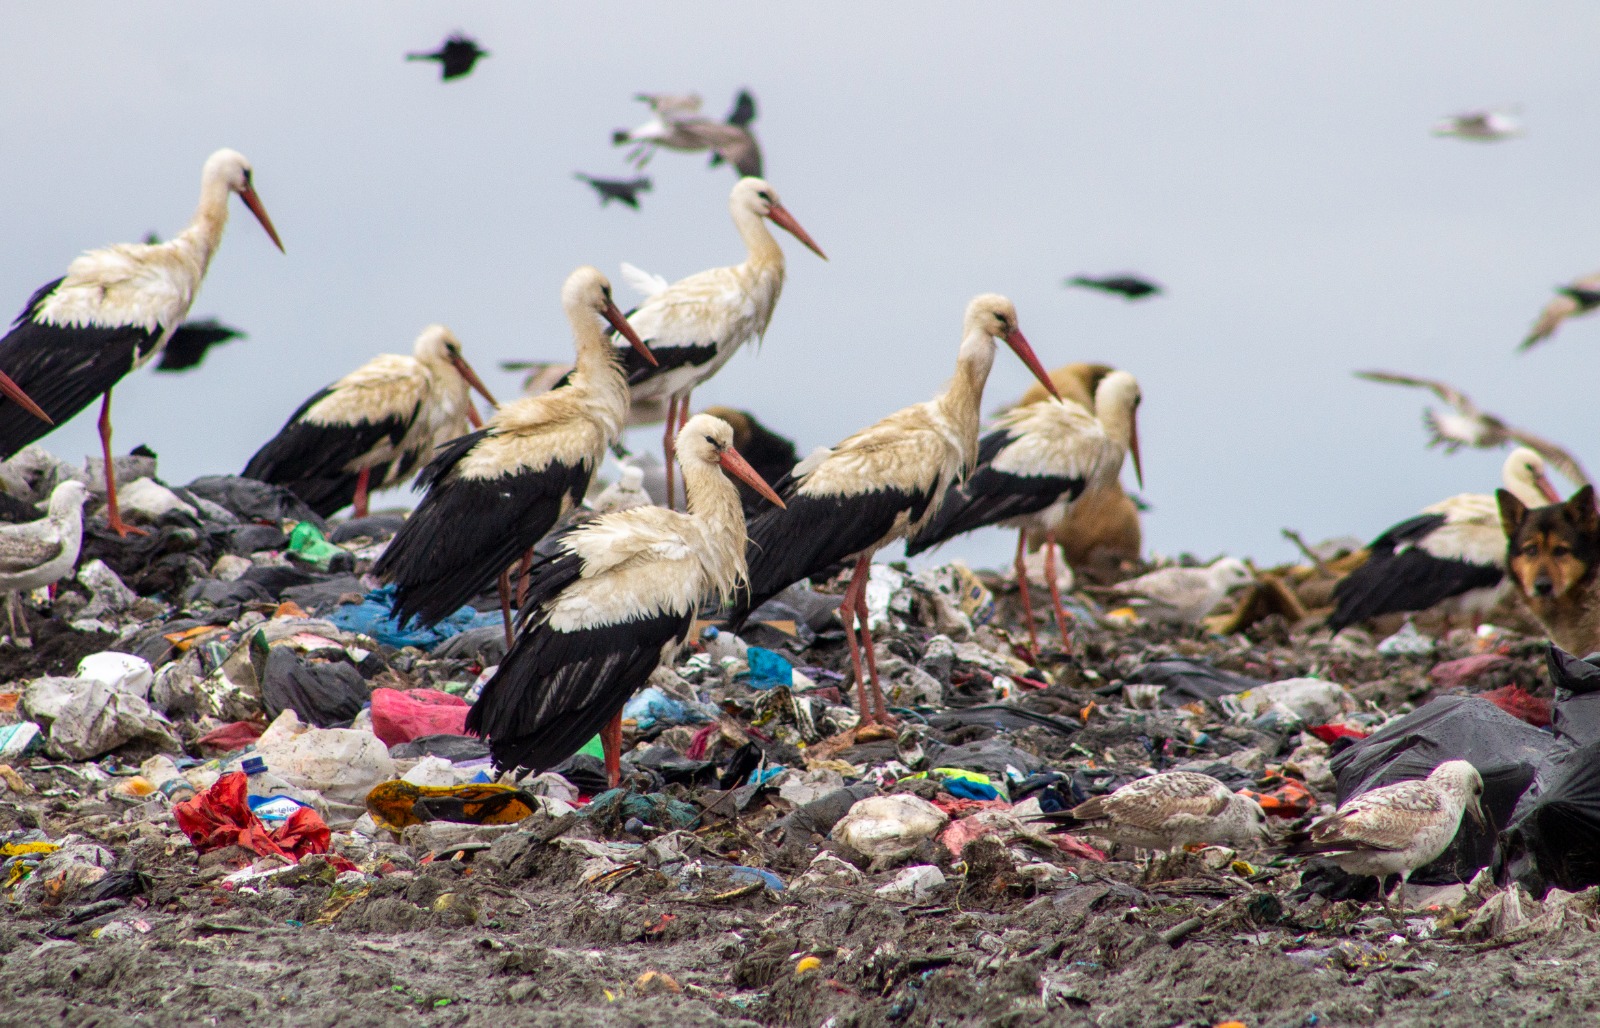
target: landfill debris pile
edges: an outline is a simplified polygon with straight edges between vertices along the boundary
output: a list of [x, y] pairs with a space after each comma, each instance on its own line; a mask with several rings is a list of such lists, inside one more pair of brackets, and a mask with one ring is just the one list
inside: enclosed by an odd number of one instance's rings
[[[624, 709], [623, 788], [608, 790], [598, 740], [557, 768], [518, 780], [497, 775], [480, 740], [463, 733], [468, 709], [506, 650], [493, 596], [424, 631], [396, 624], [367, 571], [402, 521], [394, 514], [327, 524], [281, 489], [223, 475], [167, 487], [150, 464], [123, 498], [123, 515], [149, 532], [123, 541], [89, 521], [77, 572], [30, 600], [31, 649], [0, 653], [0, 1004], [20, 1023], [61, 1017], [64, 1003], [101, 1010], [110, 1024], [158, 1015], [166, 1022], [326, 1021], [328, 1008], [361, 1022], [500, 1023], [507, 1015], [544, 1022], [850, 1025], [964, 1023], [1144, 1025], [1574, 1022], [1593, 1006], [1600, 962], [1600, 668], [1504, 627], [1428, 634], [1409, 621], [1386, 637], [1307, 628], [1309, 568], [1260, 577], [1199, 626], [1143, 615], [1112, 592], [1071, 594], [1072, 640], [1030, 649], [1013, 581], [954, 563], [926, 572], [877, 565], [865, 598], [894, 726], [861, 723], [838, 608], [842, 583], [790, 587], [734, 635], [707, 619], [673, 667], [662, 667]], [[1350, 798], [1426, 775], [1447, 760], [1469, 760], [1482, 776], [1484, 824], [1464, 820], [1442, 855], [1411, 873], [1401, 909], [1383, 910], [1377, 880], [1287, 852], [1297, 834]], [[1268, 842], [1141, 851], [1088, 830], [1061, 831], [1072, 809], [1160, 771], [1198, 772], [1260, 805]], [[27, 496], [42, 501], [61, 477], [92, 477], [28, 451]]]

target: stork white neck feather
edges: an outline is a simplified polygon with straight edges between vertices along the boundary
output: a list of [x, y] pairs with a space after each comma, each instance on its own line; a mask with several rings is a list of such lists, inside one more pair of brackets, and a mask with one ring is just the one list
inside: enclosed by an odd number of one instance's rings
[[730, 210], [735, 226], [747, 248], [748, 254], [746, 266], [775, 273], [781, 278], [785, 269], [785, 259], [782, 249], [768, 227], [766, 218], [749, 207], [740, 194], [736, 193], [730, 199]]
[[210, 160], [204, 166], [198, 205], [186, 228], [165, 245], [186, 250], [198, 264], [203, 275], [219, 244], [229, 218], [232, 191], [230, 171], [218, 161]]
[[[697, 549], [702, 558], [707, 576], [707, 590], [725, 605], [732, 601], [735, 590], [748, 579], [746, 555], [746, 524], [738, 490], [716, 462], [704, 459], [690, 459], [681, 461], [690, 520], [702, 543]], [[680, 435], [678, 446], [685, 445], [693, 419]]]
[[955, 374], [944, 391], [934, 402], [953, 428], [959, 432], [963, 450], [963, 466], [969, 471], [975, 462], [977, 453], [982, 396], [996, 353], [996, 342], [985, 328], [969, 325], [959, 350]]

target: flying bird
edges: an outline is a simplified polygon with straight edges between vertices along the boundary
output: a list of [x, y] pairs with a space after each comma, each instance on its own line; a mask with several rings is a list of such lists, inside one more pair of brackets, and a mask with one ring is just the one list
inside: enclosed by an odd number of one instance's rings
[[1057, 824], [1060, 830], [1080, 831], [1139, 849], [1167, 851], [1190, 845], [1226, 845], [1238, 847], [1266, 844], [1269, 836], [1265, 813], [1255, 799], [1235, 793], [1217, 779], [1196, 772], [1170, 771], [1134, 780], [1106, 795], [1094, 797], [1068, 811], [1055, 812], [1033, 819]]
[[[1353, 624], [1385, 614], [1422, 611], [1451, 600], [1452, 612], [1478, 618], [1493, 607], [1503, 587], [1507, 542], [1495, 497], [1487, 494], [1460, 494], [1425, 508], [1420, 514], [1390, 527], [1369, 544], [1369, 559], [1339, 581], [1332, 592], [1336, 606], [1326, 625], [1336, 633]], [[1502, 468], [1503, 486], [1530, 508], [1562, 501], [1545, 475], [1545, 461], [1531, 449], [1520, 447], [1509, 454]]]
[[42, 286], [31, 298], [0, 345], [0, 390], [11, 402], [0, 401], [0, 458], [8, 458], [82, 410], [98, 397], [102, 399], [99, 427], [107, 485], [109, 526], [120, 535], [142, 532], [121, 520], [112, 471], [110, 404], [112, 389], [122, 377], [156, 357], [186, 318], [227, 222], [229, 197], [237, 193], [281, 252], [282, 244], [254, 188], [250, 162], [236, 151], [225, 149], [212, 153], [202, 168], [200, 203], [188, 226], [169, 242], [157, 244], [120, 244], [86, 252], [70, 264], [66, 275]]
[[643, 177], [627, 180], [599, 179], [582, 173], [576, 173], [575, 178], [590, 185], [600, 197], [601, 206], [604, 207], [614, 200], [634, 209], [639, 210], [638, 194], [651, 191], [652, 185], [650, 178]]
[[760, 177], [763, 173], [761, 150], [749, 127], [755, 116], [755, 102], [749, 91], [741, 91], [727, 119], [719, 122], [700, 114], [701, 98], [696, 94], [640, 94], [635, 98], [650, 105], [654, 115], [651, 120], [633, 130], [618, 130], [613, 133], [613, 145], [635, 145], [627, 158], [637, 167], [644, 168], [657, 148], [686, 152], [711, 151], [713, 166], [725, 160], [733, 165], [739, 176]]
[[0, 590], [5, 592], [10, 641], [20, 650], [32, 647], [26, 612], [21, 595], [54, 583], [71, 574], [79, 555], [82, 538], [82, 509], [88, 495], [85, 486], [77, 480], [69, 479], [56, 484], [50, 496], [47, 517], [26, 523], [0, 525]]
[[776, 487], [787, 507], [765, 511], [749, 523], [749, 581], [729, 617], [737, 630], [756, 608], [791, 584], [849, 559], [855, 565], [840, 611], [856, 677], [860, 715], [866, 722], [887, 722], [887, 705], [879, 684], [868, 621], [866, 594], [873, 555], [886, 544], [915, 535], [937, 512], [951, 485], [971, 472], [978, 458], [981, 396], [995, 356], [997, 340], [1003, 340], [1041, 382], [1049, 382], [1046, 372], [1020, 330], [1014, 305], [1002, 295], [986, 294], [974, 298], [966, 308], [955, 375], [944, 391], [931, 400], [903, 409], [800, 462]]
[[396, 584], [393, 612], [403, 623], [414, 617], [427, 626], [446, 618], [498, 580], [508, 633], [511, 627], [508, 569], [585, 498], [592, 475], [626, 422], [628, 395], [619, 352], [608, 341], [600, 325], [603, 317], [649, 361], [650, 353], [613, 302], [610, 282], [595, 268], [583, 265], [572, 272], [562, 286], [561, 301], [574, 335], [577, 364], [566, 385], [537, 396], [520, 398], [499, 409], [481, 430], [454, 440], [439, 451], [418, 478], [426, 494], [371, 570], [374, 577]]
[[353, 503], [355, 517], [366, 517], [370, 492], [401, 485], [443, 444], [482, 424], [468, 390], [475, 389], [494, 406], [496, 401], [463, 356], [460, 342], [447, 327], [431, 324], [417, 337], [412, 355], [383, 354], [314, 394], [295, 411], [277, 434], [254, 454], [241, 474], [245, 477], [287, 487], [323, 518]]
[[1129, 274], [1123, 274], [1099, 278], [1076, 276], [1067, 280], [1067, 285], [1095, 289], [1103, 292], [1120, 294], [1129, 300], [1136, 300], [1161, 293], [1162, 289], [1159, 285], [1142, 278]]
[[455, 33], [448, 37], [438, 50], [430, 52], [408, 53], [406, 60], [411, 61], [431, 60], [441, 63], [441, 81], [447, 81], [465, 76], [471, 72], [479, 59], [491, 55], [479, 47], [475, 40], [461, 33]]
[[[1392, 874], [1400, 874], [1397, 905], [1403, 913], [1405, 888], [1411, 873], [1440, 857], [1457, 835], [1463, 813], [1470, 813], [1479, 824], [1486, 822], [1482, 805], [1483, 781], [1477, 769], [1465, 759], [1441, 762], [1425, 779], [1399, 782], [1367, 791], [1345, 801], [1336, 812], [1310, 825], [1309, 838], [1289, 848], [1292, 853], [1326, 856], [1348, 873], [1377, 877], [1381, 880]], [[1388, 895], [1383, 896], [1386, 912], [1390, 907]]]
[[1429, 389], [1453, 410], [1444, 413], [1426, 407], [1423, 414], [1423, 424], [1430, 434], [1429, 446], [1441, 445], [1447, 453], [1453, 453], [1463, 446], [1490, 449], [1516, 444], [1534, 450], [1572, 482], [1580, 486], [1589, 483], [1588, 475], [1577, 459], [1559, 445], [1509, 424], [1496, 415], [1482, 410], [1464, 393], [1442, 381], [1383, 371], [1356, 371], [1356, 376], [1370, 381]]
[[1223, 556], [1204, 568], [1167, 567], [1159, 569], [1102, 590], [1109, 596], [1127, 601], [1152, 620], [1175, 624], [1197, 625], [1224, 599], [1234, 590], [1250, 584], [1255, 579], [1248, 566], [1236, 558]]
[[1577, 279], [1556, 289], [1558, 295], [1545, 306], [1529, 333], [1519, 346], [1519, 350], [1525, 351], [1551, 337], [1565, 319], [1590, 313], [1600, 306], [1600, 271]]
[[199, 365], [211, 347], [239, 338], [247, 338], [243, 331], [224, 324], [213, 318], [184, 322], [170, 337], [155, 368], [157, 372], [176, 372], [186, 370]]
[[662, 438], [667, 474], [667, 506], [674, 506], [671, 445], [688, 417], [691, 391], [714, 375], [744, 343], [764, 336], [783, 287], [786, 265], [783, 251], [765, 224], [769, 221], [783, 228], [824, 260], [827, 256], [798, 223], [769, 184], [758, 178], [741, 178], [728, 197], [730, 214], [748, 252], [742, 264], [703, 271], [671, 284], [625, 264], [622, 273], [647, 296], [627, 317], [632, 329], [648, 344], [658, 363], [646, 363], [636, 352], [622, 355], [632, 404], [665, 403], [666, 428]]
[[685, 423], [675, 450], [682, 463], [689, 513], [648, 506], [606, 514], [566, 534], [555, 555], [531, 568], [531, 586], [519, 616], [516, 639], [467, 716], [466, 730], [488, 740], [496, 768], [541, 771], [563, 761], [600, 730], [608, 779], [614, 788], [620, 781], [621, 709], [629, 697], [687, 640], [700, 606], [705, 600], [727, 601], [745, 577], [745, 520], [731, 476], [744, 481], [776, 505], [783, 503], [734, 448], [732, 428], [717, 418], [701, 413]]
[[1060, 598], [1055, 568], [1056, 532], [1072, 506], [1092, 483], [1100, 484], [1119, 476], [1125, 455], [1131, 451], [1136, 470], [1140, 468], [1136, 415], [1141, 393], [1136, 379], [1125, 371], [1107, 374], [1096, 391], [1093, 410], [1065, 399], [1016, 406], [999, 415], [991, 431], [980, 440], [977, 465], [971, 475], [951, 487], [935, 515], [906, 543], [909, 557], [967, 532], [996, 523], [1019, 531], [1015, 565], [1030, 641], [1038, 649], [1025, 560], [1030, 537], [1040, 539], [1045, 549], [1045, 574], [1064, 648], [1070, 643], [1066, 614]]
[[1452, 137], [1471, 141], [1486, 142], [1502, 141], [1523, 134], [1521, 122], [1510, 113], [1485, 109], [1460, 113], [1446, 117], [1434, 125], [1432, 134], [1441, 137]]

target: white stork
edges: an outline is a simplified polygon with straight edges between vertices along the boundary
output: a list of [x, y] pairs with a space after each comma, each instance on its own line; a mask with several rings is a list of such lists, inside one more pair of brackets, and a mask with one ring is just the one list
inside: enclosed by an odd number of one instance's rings
[[691, 417], [676, 441], [685, 481], [687, 514], [651, 505], [607, 514], [577, 528], [563, 538], [556, 555], [534, 566], [515, 641], [467, 716], [466, 729], [487, 739], [497, 768], [544, 770], [570, 756], [600, 729], [610, 784], [620, 782], [621, 706], [687, 639], [700, 604], [709, 598], [726, 602], [745, 577], [745, 521], [738, 492], [724, 472], [742, 480], [775, 504], [783, 503], [734, 448], [732, 427], [711, 415]]
[[246, 477], [287, 487], [324, 518], [353, 503], [355, 517], [366, 517], [370, 492], [402, 485], [439, 446], [483, 424], [471, 400], [469, 388], [477, 389], [492, 406], [498, 403], [462, 355], [461, 343], [447, 327], [438, 324], [426, 327], [415, 341], [413, 355], [382, 354], [308, 398], [290, 417], [278, 433], [255, 453], [242, 473]]
[[[1495, 496], [1484, 494], [1461, 494], [1427, 507], [1417, 516], [1394, 525], [1370, 543], [1368, 560], [1340, 581], [1334, 589], [1336, 608], [1326, 624], [1336, 633], [1354, 623], [1389, 613], [1422, 611], [1453, 598], [1457, 612], [1477, 620], [1496, 602], [1503, 581], [1507, 544]], [[1535, 507], [1562, 501], [1545, 474], [1545, 461], [1533, 450], [1521, 446], [1509, 454], [1501, 469], [1504, 487], [1526, 505]]]
[[537, 396], [520, 398], [501, 407], [478, 432], [462, 436], [441, 449], [418, 477], [427, 493], [372, 569], [373, 575], [396, 584], [394, 612], [403, 621], [414, 616], [431, 625], [451, 614], [501, 577], [503, 606], [508, 601], [507, 569], [585, 498], [593, 473], [620, 432], [627, 416], [628, 392], [618, 353], [607, 339], [599, 321], [603, 317], [649, 361], [651, 355], [612, 300], [610, 283], [597, 269], [584, 265], [568, 275], [560, 295], [575, 338], [577, 364], [566, 385]]
[[1551, 337], [1566, 319], [1589, 313], [1600, 307], [1600, 271], [1580, 278], [1556, 289], [1557, 295], [1542, 310], [1534, 325], [1518, 348], [1524, 351]]
[[0, 388], [14, 403], [0, 402], [0, 457], [9, 457], [83, 409], [97, 397], [103, 397], [99, 426], [106, 468], [109, 526], [121, 535], [141, 532], [121, 520], [112, 469], [110, 408], [112, 388], [121, 378], [157, 355], [186, 317], [227, 223], [229, 194], [237, 193], [281, 251], [283, 246], [253, 186], [251, 165], [243, 155], [225, 148], [209, 156], [203, 167], [199, 205], [188, 226], [170, 241], [156, 244], [120, 244], [84, 253], [73, 261], [65, 275], [43, 286], [33, 295], [0, 345]]
[[[914, 535], [933, 517], [950, 486], [971, 471], [978, 457], [981, 395], [995, 356], [996, 339], [1004, 340], [1042, 383], [1050, 380], [1019, 328], [1013, 303], [1001, 295], [987, 294], [975, 297], [967, 307], [955, 376], [940, 396], [901, 410], [835, 445], [806, 457], [777, 487], [788, 507], [763, 513], [750, 524], [749, 581], [730, 619], [736, 629], [756, 607], [789, 585], [849, 558], [856, 562], [841, 608], [864, 720], [886, 722], [887, 713], [876, 670], [865, 599], [873, 554], [885, 544]], [[863, 647], [872, 684], [871, 704], [861, 663]], [[851, 625], [853, 615], [859, 626], [859, 637]]]
[[730, 212], [749, 253], [742, 264], [700, 272], [669, 285], [625, 265], [624, 274], [650, 295], [628, 315], [629, 322], [660, 362], [648, 367], [628, 354], [625, 365], [633, 404], [666, 401], [666, 423], [663, 444], [667, 474], [667, 506], [673, 506], [672, 441], [688, 418], [691, 390], [714, 375], [746, 341], [764, 336], [781, 292], [785, 274], [785, 255], [764, 222], [769, 219], [826, 260], [826, 256], [785, 207], [769, 184], [758, 178], [740, 178], [728, 199]]
[[1101, 380], [1094, 394], [1094, 413], [1069, 400], [1055, 399], [1014, 407], [998, 416], [993, 429], [980, 441], [977, 464], [972, 474], [949, 489], [938, 510], [906, 544], [909, 557], [967, 532], [996, 523], [1019, 531], [1015, 565], [1032, 647], [1038, 649], [1025, 561], [1029, 539], [1041, 539], [1045, 552], [1045, 574], [1063, 647], [1070, 645], [1066, 614], [1060, 598], [1055, 566], [1057, 534], [1073, 504], [1091, 484], [1102, 485], [1118, 478], [1125, 455], [1131, 453], [1142, 482], [1136, 418], [1141, 396], [1137, 380], [1127, 371], [1112, 371]]

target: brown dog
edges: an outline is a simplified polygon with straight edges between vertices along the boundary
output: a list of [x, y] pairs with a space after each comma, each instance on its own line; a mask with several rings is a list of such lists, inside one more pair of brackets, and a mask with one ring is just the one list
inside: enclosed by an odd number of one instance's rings
[[1593, 486], [1585, 486], [1564, 503], [1530, 509], [1503, 488], [1496, 493], [1502, 524], [1508, 540], [1507, 564], [1512, 579], [1526, 604], [1556, 645], [1579, 657], [1600, 650], [1600, 533], [1600, 517]]

